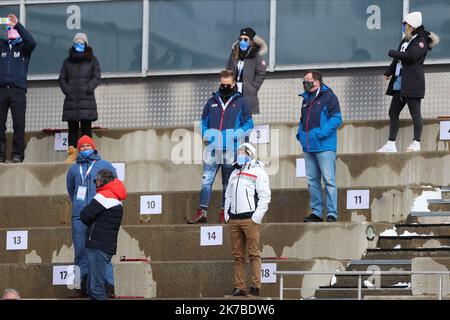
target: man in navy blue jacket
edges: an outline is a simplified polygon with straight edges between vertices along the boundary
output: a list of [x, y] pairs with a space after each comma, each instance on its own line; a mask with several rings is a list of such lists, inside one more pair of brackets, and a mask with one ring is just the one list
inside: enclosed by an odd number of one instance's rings
[[219, 214], [219, 223], [225, 223], [224, 213], [225, 193], [230, 175], [234, 170], [233, 164], [235, 159], [238, 146], [243, 143], [250, 133], [253, 128], [253, 122], [249, 105], [247, 101], [237, 89], [234, 72], [230, 70], [224, 70], [219, 74], [220, 82], [220, 87], [207, 102], [203, 109], [202, 120], [202, 136], [207, 145], [203, 166], [202, 188], [200, 196], [200, 204], [194, 216], [188, 220], [188, 224], [203, 223], [207, 223], [207, 210], [209, 206], [213, 182], [218, 171], [221, 167], [223, 188], [222, 199], [222, 209]]
[[13, 141], [13, 146], [11, 156], [12, 162], [19, 163], [24, 160], [25, 147], [25, 124], [26, 102], [27, 80], [28, 66], [32, 52], [36, 46], [36, 42], [31, 35], [19, 21], [15, 15], [11, 14], [7, 16], [10, 20], [8, 24], [8, 40], [0, 40], [0, 162], [6, 162], [6, 149], [7, 145], [6, 136], [6, 125], [8, 110], [11, 109], [14, 130]]
[[323, 205], [322, 186], [321, 180], [323, 176], [326, 192], [327, 222], [333, 222], [337, 221], [337, 192], [335, 180], [336, 164], [337, 134], [337, 130], [342, 123], [340, 108], [338, 99], [331, 89], [322, 83], [322, 75], [317, 71], [306, 71], [304, 74], [303, 84], [305, 92], [299, 95], [304, 98], [301, 110], [301, 117], [297, 134], [297, 139], [302, 143], [305, 159], [305, 163], [306, 173], [310, 195], [311, 214], [303, 220], [306, 222], [322, 222], [322, 207]]

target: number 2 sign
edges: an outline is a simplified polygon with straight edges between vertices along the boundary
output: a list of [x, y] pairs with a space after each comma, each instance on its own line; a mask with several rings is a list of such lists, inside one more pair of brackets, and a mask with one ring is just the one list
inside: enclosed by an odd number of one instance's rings
[[57, 132], [59, 133], [55, 133], [55, 143], [54, 147], [55, 151], [67, 151], [68, 147], [68, 133], [66, 132]]

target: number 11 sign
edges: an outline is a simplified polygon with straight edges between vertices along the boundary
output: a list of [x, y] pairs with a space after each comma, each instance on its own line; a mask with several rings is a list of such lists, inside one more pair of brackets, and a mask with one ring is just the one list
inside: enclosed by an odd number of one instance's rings
[[369, 204], [370, 196], [369, 190], [348, 190], [347, 193], [347, 209], [368, 209], [370, 208]]

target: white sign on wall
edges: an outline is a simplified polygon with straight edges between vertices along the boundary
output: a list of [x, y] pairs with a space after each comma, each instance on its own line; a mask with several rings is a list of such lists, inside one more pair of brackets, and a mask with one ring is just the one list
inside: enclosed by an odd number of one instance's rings
[[268, 144], [270, 141], [270, 129], [269, 125], [257, 125], [259, 126], [255, 126], [251, 132], [249, 141], [254, 144]]
[[201, 227], [200, 230], [200, 246], [213, 246], [222, 245], [223, 243], [223, 227], [221, 226], [208, 226], [206, 227]]
[[68, 133], [66, 132], [58, 132], [56, 133], [55, 134], [55, 142], [54, 147], [55, 151], [67, 151], [68, 149]]
[[348, 190], [347, 193], [347, 209], [368, 209], [370, 208], [369, 203], [370, 198], [370, 194], [369, 190]]
[[63, 266], [53, 266], [53, 285], [74, 285], [75, 283], [75, 270], [76, 266], [72, 265], [67, 265]]
[[27, 250], [28, 248], [28, 231], [7, 231], [6, 235], [7, 237], [6, 246], [6, 250]]
[[150, 195], [146, 196], [141, 196], [140, 199], [140, 213], [141, 215], [152, 214], [162, 214], [162, 195]]
[[450, 121], [441, 121], [440, 124], [440, 140], [450, 140]]
[[304, 158], [300, 158], [296, 159], [296, 177], [306, 177], [305, 160]]
[[277, 271], [277, 264], [275, 263], [262, 263], [261, 266], [261, 283], [276, 283], [276, 275], [273, 273]]
[[116, 169], [117, 177], [120, 181], [125, 181], [125, 163], [112, 163], [112, 166]]

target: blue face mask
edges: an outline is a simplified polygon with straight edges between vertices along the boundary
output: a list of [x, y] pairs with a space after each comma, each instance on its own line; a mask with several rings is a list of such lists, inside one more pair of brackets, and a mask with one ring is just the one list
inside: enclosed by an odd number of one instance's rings
[[402, 24], [402, 33], [406, 33], [406, 24]]
[[242, 40], [239, 42], [240, 48], [243, 52], [244, 51], [248, 50], [249, 46], [250, 46], [249, 41]]
[[85, 151], [80, 151], [80, 154], [83, 158], [88, 159], [94, 152], [94, 150], [83, 150]]
[[74, 43], [73, 48], [74, 46], [75, 51], [80, 52], [84, 52], [85, 50], [85, 44], [83, 43]]
[[246, 164], [246, 163], [251, 161], [251, 158], [249, 156], [245, 155], [237, 155], [237, 157], [236, 162], [240, 165], [242, 166]]
[[22, 42], [22, 38], [20, 37], [17, 38], [13, 40], [9, 40], [9, 42], [11, 45], [15, 45], [21, 42]]

